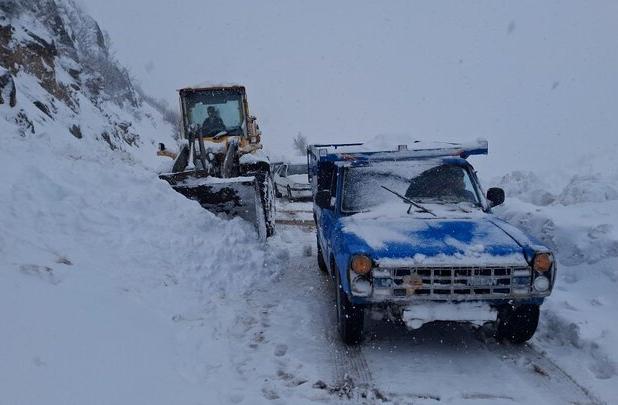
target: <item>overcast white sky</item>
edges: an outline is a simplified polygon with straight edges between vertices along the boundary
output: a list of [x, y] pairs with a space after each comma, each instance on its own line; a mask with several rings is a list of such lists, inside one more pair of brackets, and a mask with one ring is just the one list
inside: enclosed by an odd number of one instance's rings
[[407, 133], [424, 140], [464, 140], [482, 137], [489, 139], [490, 156], [477, 165], [497, 173], [526, 168], [534, 169], [570, 165], [572, 155], [618, 149], [618, 1], [467, 2], [443, 1], [315, 1], [77, 0], [109, 32], [119, 60], [127, 65], [148, 92], [177, 105], [175, 90], [185, 85], [206, 81], [234, 81], [247, 85], [250, 104], [261, 125], [267, 147], [282, 151], [291, 150], [291, 139], [300, 131], [312, 141], [349, 141], [366, 139], [378, 133]]

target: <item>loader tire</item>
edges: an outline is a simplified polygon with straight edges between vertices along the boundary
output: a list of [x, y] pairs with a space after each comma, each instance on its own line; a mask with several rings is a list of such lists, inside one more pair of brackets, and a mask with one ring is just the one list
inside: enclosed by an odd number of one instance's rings
[[273, 236], [275, 231], [275, 215], [274, 192], [273, 182], [271, 177], [266, 173], [260, 173], [255, 176], [258, 179], [259, 185], [260, 202], [263, 208], [264, 219], [266, 230], [266, 237]]

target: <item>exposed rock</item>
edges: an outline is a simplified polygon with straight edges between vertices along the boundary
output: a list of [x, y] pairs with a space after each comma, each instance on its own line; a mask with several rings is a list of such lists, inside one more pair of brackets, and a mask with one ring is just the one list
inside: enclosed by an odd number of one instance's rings
[[82, 134], [80, 126], [74, 125], [69, 129], [69, 131], [72, 135], [78, 139], [82, 139]]
[[33, 123], [22, 109], [15, 117], [15, 122], [19, 127], [21, 136], [25, 136], [27, 132], [34, 134], [35, 132], [35, 128]]
[[50, 118], [53, 119], [53, 117], [48, 106], [40, 101], [37, 100], [32, 103], [38, 108], [45, 114]]
[[109, 134], [110, 133], [104, 132], [101, 135], [101, 137], [106, 141], [112, 151], [117, 149], [117, 147], [112, 141]]
[[17, 101], [16, 98], [16, 89], [14, 81], [12, 77], [8, 71], [0, 67], [0, 104], [8, 104], [11, 108], [16, 106]]

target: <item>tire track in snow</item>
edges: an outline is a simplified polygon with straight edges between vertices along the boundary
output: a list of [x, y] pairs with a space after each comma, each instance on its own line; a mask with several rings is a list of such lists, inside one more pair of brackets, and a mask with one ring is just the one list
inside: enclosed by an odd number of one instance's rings
[[375, 324], [371, 336], [365, 344], [367, 363], [377, 385], [381, 387], [385, 396], [391, 401], [397, 403], [451, 403], [455, 404], [478, 401], [488, 401], [507, 404], [519, 403], [599, 405], [604, 404], [554, 363], [529, 345], [518, 346], [479, 339], [475, 330], [469, 325], [443, 323], [425, 326], [417, 331], [408, 331], [402, 326]]
[[578, 382], [553, 361], [537, 350], [531, 344], [525, 344], [521, 346], [514, 346], [506, 344], [496, 345], [489, 348], [501, 356], [503, 361], [514, 361], [519, 367], [523, 366], [527, 368], [531, 368], [536, 374], [546, 379], [546, 383], [555, 386], [555, 391], [559, 392], [563, 395], [567, 394], [574, 398], [581, 398], [585, 401], [572, 401], [572, 403], [596, 405], [602, 405], [606, 403], [600, 400], [592, 393]]
[[[372, 376], [362, 351], [362, 346], [347, 346], [340, 340], [336, 326], [335, 296], [334, 285], [331, 279], [318, 270], [315, 246], [315, 236], [313, 232], [308, 232], [301, 222], [285, 228], [279, 228], [281, 233], [294, 228], [303, 230], [303, 240], [298, 240], [296, 248], [291, 252], [288, 275], [284, 284], [290, 286], [296, 283], [314, 285], [314, 292], [313, 299], [320, 313], [318, 317], [321, 321], [321, 327], [324, 332], [322, 337], [326, 342], [325, 346], [327, 359], [324, 379], [326, 383], [322, 389], [330, 393], [329, 403], [365, 403], [372, 398], [379, 397], [379, 392], [374, 386]], [[306, 245], [312, 246], [311, 254], [307, 255]]]

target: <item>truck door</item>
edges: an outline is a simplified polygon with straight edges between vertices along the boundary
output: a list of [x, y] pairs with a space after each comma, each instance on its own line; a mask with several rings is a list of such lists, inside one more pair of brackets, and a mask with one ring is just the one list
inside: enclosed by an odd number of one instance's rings
[[318, 231], [321, 247], [324, 253], [324, 259], [332, 274], [330, 259], [332, 252], [332, 234], [336, 221], [335, 205], [337, 194], [336, 196], [337, 186], [337, 168], [333, 166], [329, 174], [327, 184], [324, 184], [325, 188], [330, 191], [331, 199], [331, 207], [328, 209], [322, 209], [318, 210]]

